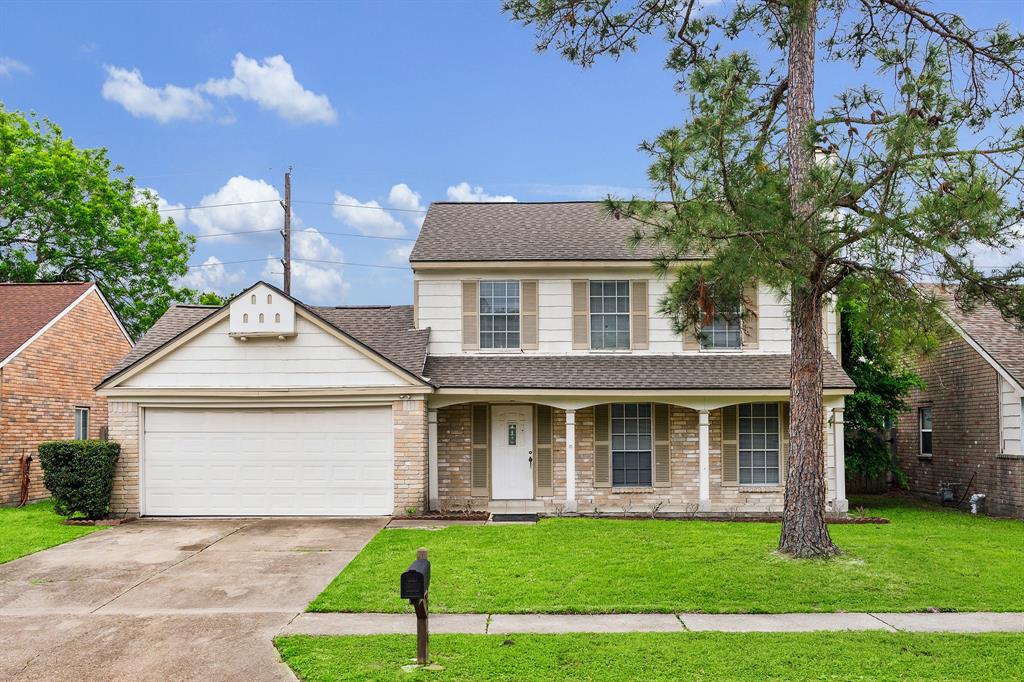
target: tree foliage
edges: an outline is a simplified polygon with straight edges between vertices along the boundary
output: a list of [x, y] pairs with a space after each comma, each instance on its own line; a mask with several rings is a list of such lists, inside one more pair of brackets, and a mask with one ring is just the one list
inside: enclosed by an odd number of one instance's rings
[[[648, 174], [656, 198], [608, 199], [608, 211], [638, 223], [634, 240], [652, 240], [663, 248], [657, 267], [672, 280], [661, 306], [680, 329], [699, 330], [711, 310], [741, 306], [743, 285], [756, 280], [791, 294], [790, 449], [780, 550], [795, 556], [826, 556], [837, 553], [825, 527], [821, 314], [827, 300], [853, 289], [863, 292], [865, 304], [901, 309], [910, 321], [933, 318], [940, 303], [930, 291], [915, 285], [926, 280], [951, 285], [961, 308], [989, 301], [1009, 319], [1024, 321], [1024, 262], [991, 271], [976, 259], [981, 249], [1007, 253], [1024, 238], [1021, 193], [1024, 176], [1024, 133], [1019, 112], [1024, 104], [1024, 36], [1004, 24], [986, 30], [971, 28], [956, 14], [932, 11], [923, 0], [745, 0], [707, 7], [702, 0], [505, 0], [504, 9], [513, 19], [536, 29], [538, 50], [552, 49], [585, 68], [603, 56], [617, 58], [638, 48], [642, 36], [662, 34], [668, 41], [667, 64], [688, 104], [685, 120], [639, 146], [651, 158]], [[827, 96], [815, 84], [816, 71], [822, 62], [849, 76], [826, 84]], [[695, 267], [676, 267], [681, 255], [707, 253], [706, 261]], [[816, 103], [825, 99], [831, 104], [819, 113]]]
[[61, 129], [48, 120], [4, 109], [0, 104], [0, 282], [95, 281], [133, 336], [145, 331], [174, 300], [190, 300], [194, 293], [175, 284], [187, 271], [187, 262], [194, 248], [194, 238], [179, 231], [173, 220], [159, 215], [155, 195], [137, 188], [133, 179], [110, 161], [105, 149], [81, 149], [62, 135]]

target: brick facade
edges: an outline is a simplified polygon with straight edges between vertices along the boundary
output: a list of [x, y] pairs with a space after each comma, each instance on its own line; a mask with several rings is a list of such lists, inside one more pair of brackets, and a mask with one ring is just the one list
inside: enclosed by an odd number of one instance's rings
[[427, 414], [424, 398], [420, 398], [395, 401], [392, 406], [394, 437], [394, 514], [400, 516], [412, 509], [423, 512], [427, 507], [428, 479]]
[[[967, 495], [979, 492], [987, 495], [986, 505], [989, 512], [1000, 515], [1024, 516], [1024, 457], [1002, 457], [1000, 452], [998, 375], [994, 368], [963, 339], [959, 336], [943, 342], [938, 352], [919, 359], [916, 369], [926, 383], [926, 389], [913, 391], [908, 401], [912, 408], [899, 419], [896, 438], [896, 451], [899, 464], [907, 474], [912, 492], [937, 499], [936, 494], [942, 484], [953, 482], [966, 484], [974, 478]], [[918, 409], [931, 406], [933, 413], [933, 454], [931, 458], [919, 456]]]
[[[670, 406], [670, 435], [671, 485], [667, 487], [632, 489], [593, 486], [594, 448], [594, 412], [591, 407], [576, 411], [576, 499], [579, 513], [601, 512], [620, 513], [627, 509], [632, 513], [649, 513], [658, 505], [659, 512], [694, 513], [699, 501], [699, 453], [698, 412], [685, 407]], [[484, 496], [471, 497], [471, 406], [466, 403], [438, 409], [438, 483], [439, 503], [442, 508], [463, 508], [486, 509], [490, 500]], [[710, 513], [780, 513], [783, 505], [783, 486], [746, 487], [722, 486], [721, 444], [721, 410], [712, 410], [710, 414]], [[566, 496], [565, 439], [565, 411], [554, 409], [553, 495], [537, 498], [548, 512], [553, 512], [563, 505]], [[832, 496], [834, 469], [830, 462], [829, 500]]]
[[102, 378], [130, 349], [130, 345], [97, 292], [93, 291], [0, 370], [0, 505], [17, 504], [20, 494], [20, 457], [29, 453], [33, 458], [30, 470], [29, 500], [37, 500], [50, 496], [44, 485], [37, 450], [38, 444], [42, 441], [73, 438], [75, 434], [75, 407], [89, 407], [89, 438], [100, 438], [108, 423], [107, 400], [96, 395], [93, 389]]
[[109, 404], [109, 438], [121, 444], [121, 450], [116, 468], [111, 499], [111, 512], [116, 516], [138, 517], [140, 506], [139, 475], [139, 440], [140, 436], [139, 409], [137, 403], [111, 400]]

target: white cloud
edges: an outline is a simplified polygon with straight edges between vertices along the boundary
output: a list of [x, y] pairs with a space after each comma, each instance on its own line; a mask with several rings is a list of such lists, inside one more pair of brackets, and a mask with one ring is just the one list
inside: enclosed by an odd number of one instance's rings
[[198, 267], [194, 267], [179, 281], [180, 285], [202, 292], [212, 291], [221, 294], [225, 294], [237, 288], [244, 281], [245, 273], [241, 270], [232, 273], [227, 271], [221, 260], [215, 256], [210, 256]]
[[281, 54], [265, 58], [260, 62], [237, 52], [233, 61], [233, 74], [231, 78], [211, 79], [199, 88], [206, 92], [219, 97], [235, 96], [257, 103], [263, 108], [274, 112], [290, 121], [298, 123], [333, 123], [336, 119], [336, 113], [326, 95], [315, 93], [306, 89], [296, 80], [291, 66]]
[[[346, 298], [351, 286], [344, 278], [344, 253], [313, 227], [293, 233], [292, 248], [292, 294], [297, 298], [307, 303], [329, 305], [338, 304]], [[262, 275], [265, 280], [280, 286], [283, 278], [281, 262], [276, 256], [268, 256], [263, 269]]]
[[630, 198], [634, 196], [651, 196], [650, 189], [612, 185], [594, 184], [557, 184], [535, 183], [529, 185], [529, 191], [534, 194], [552, 197], [582, 200], [604, 200], [609, 195], [615, 198]]
[[141, 72], [137, 69], [130, 70], [107, 65], [107, 78], [102, 87], [101, 93], [104, 98], [119, 104], [135, 117], [152, 118], [162, 123], [180, 119], [197, 119], [204, 115], [212, 106], [209, 102], [193, 89], [171, 85], [155, 88], [145, 84]]
[[472, 186], [466, 181], [447, 188], [447, 196], [449, 201], [460, 202], [514, 202], [518, 201], [514, 196], [508, 195], [493, 195], [487, 194], [481, 186]]
[[314, 227], [292, 233], [292, 254], [293, 258], [317, 260], [342, 261], [344, 256], [342, 250], [335, 246]]
[[0, 76], [8, 77], [12, 77], [17, 74], [29, 74], [31, 71], [27, 65], [19, 61], [9, 57], [0, 57]]
[[336, 219], [354, 228], [364, 235], [393, 237], [405, 235], [406, 231], [405, 226], [395, 218], [376, 201], [362, 202], [351, 196], [336, 190], [332, 213]]
[[[388, 202], [390, 206], [408, 211], [426, 211], [421, 202], [422, 197], [420, 193], [413, 191], [406, 183], [401, 183], [393, 185], [389, 193]], [[422, 225], [425, 217], [425, 213], [405, 213], [403, 217], [407, 219], [414, 225], [417, 231]]]
[[399, 265], [407, 265], [410, 257], [413, 246], [411, 243], [407, 245], [398, 246], [388, 250], [388, 260]]
[[139, 204], [148, 199], [155, 200], [156, 207], [162, 218], [172, 218], [179, 226], [187, 220], [187, 214], [184, 204], [180, 203], [171, 203], [160, 195], [158, 191], [152, 188], [144, 187], [136, 187], [136, 200]]
[[[188, 218], [198, 229], [201, 235], [221, 234], [253, 230], [281, 229], [283, 222], [283, 213], [279, 202], [281, 197], [276, 188], [261, 179], [253, 179], [243, 176], [234, 176], [222, 187], [214, 193], [202, 197], [198, 206], [210, 206], [210, 208], [195, 208], [188, 211]], [[229, 241], [234, 237], [218, 237], [214, 239]], [[293, 223], [298, 223], [297, 219], [293, 217]]]

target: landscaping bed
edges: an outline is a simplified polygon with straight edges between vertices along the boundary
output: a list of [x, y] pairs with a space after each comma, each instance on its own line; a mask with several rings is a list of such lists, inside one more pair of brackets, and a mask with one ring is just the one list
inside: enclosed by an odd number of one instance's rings
[[1024, 522], [971, 516], [898, 498], [880, 497], [861, 501], [870, 516], [888, 517], [890, 524], [832, 525], [830, 531], [845, 554], [832, 560], [797, 561], [777, 554], [778, 523], [729, 523], [700, 520], [684, 523], [623, 519], [545, 518], [535, 525], [454, 526], [438, 530], [394, 529], [377, 535], [310, 605], [309, 611], [406, 612], [410, 607], [397, 596], [397, 580], [422, 546], [428, 548], [432, 564], [431, 611], [454, 613], [604, 613], [657, 612], [758, 613], [860, 611], [877, 612], [945, 610], [956, 611], [1023, 611], [1024, 603]]
[[415, 636], [395, 635], [330, 637], [282, 636], [275, 641], [284, 661], [306, 682], [353, 680], [608, 680], [697, 680], [718, 679], [759, 681], [772, 679], [857, 680], [1017, 680], [1024, 665], [1024, 635], [1000, 633], [976, 635], [863, 632], [829, 632], [821, 633], [657, 633], [526, 635], [436, 635], [431, 638], [431, 661], [443, 669], [402, 671], [415, 653]]

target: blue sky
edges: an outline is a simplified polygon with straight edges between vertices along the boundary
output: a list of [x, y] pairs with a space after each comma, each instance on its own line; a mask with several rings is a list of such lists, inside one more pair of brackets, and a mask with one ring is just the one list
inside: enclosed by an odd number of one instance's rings
[[[81, 146], [107, 146], [113, 160], [160, 196], [163, 208], [186, 230], [201, 235], [279, 227], [281, 211], [273, 201], [282, 190], [282, 173], [291, 164], [297, 229], [296, 243], [296, 294], [319, 304], [410, 303], [411, 277], [402, 259], [423, 213], [351, 208], [329, 204], [368, 204], [417, 210], [436, 200], [506, 197], [522, 200], [591, 199], [644, 190], [646, 161], [636, 144], [680, 119], [685, 100], [673, 91], [673, 77], [661, 68], [665, 46], [655, 39], [634, 55], [584, 71], [550, 54], [535, 53], [532, 32], [509, 22], [495, 1], [417, 3], [0, 3], [0, 99], [7, 108], [37, 111], [56, 121]], [[192, 261], [198, 265], [217, 258], [223, 265], [193, 269], [190, 284], [229, 293], [281, 270], [265, 259], [280, 256], [280, 237], [270, 231], [230, 237], [202, 237]], [[1003, 18], [1021, 26], [1022, 2], [993, 0], [956, 4], [973, 24], [990, 25]], [[186, 211], [179, 208], [240, 201], [266, 202]], [[823, 67], [819, 83], [849, 75]], [[341, 261], [376, 266], [339, 265], [312, 261]]]

